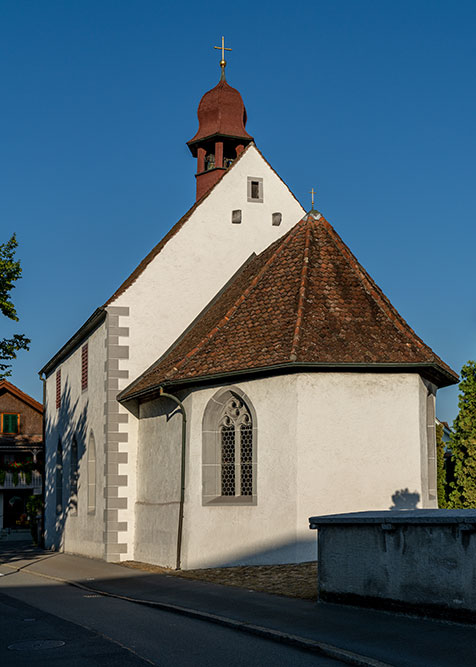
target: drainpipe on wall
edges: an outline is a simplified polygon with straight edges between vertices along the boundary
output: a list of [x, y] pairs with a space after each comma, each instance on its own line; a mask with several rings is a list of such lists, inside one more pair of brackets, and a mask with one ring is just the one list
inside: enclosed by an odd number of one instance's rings
[[168, 398], [175, 402], [179, 408], [182, 416], [182, 434], [181, 457], [181, 487], [179, 509], [178, 530], [177, 537], [176, 570], [181, 570], [181, 558], [182, 536], [183, 528], [184, 506], [185, 489], [186, 439], [186, 424], [187, 422], [185, 409], [183, 403], [178, 398], [171, 394], [164, 392], [161, 386], [160, 391], [160, 397]]
[[38, 537], [38, 546], [44, 549], [45, 547], [45, 523], [46, 501], [46, 377], [43, 373], [39, 373], [39, 377], [43, 384], [43, 410], [42, 429], [43, 451], [43, 457], [41, 474], [42, 480], [42, 502], [41, 525]]

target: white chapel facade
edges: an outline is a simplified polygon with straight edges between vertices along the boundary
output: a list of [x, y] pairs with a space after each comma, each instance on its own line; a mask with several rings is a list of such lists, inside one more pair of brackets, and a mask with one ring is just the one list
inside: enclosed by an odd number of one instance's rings
[[406, 489], [420, 497], [419, 507], [436, 507], [436, 455], [434, 431], [434, 399], [438, 388], [456, 382], [458, 377], [410, 329], [320, 213], [306, 212], [259, 151], [245, 128], [246, 112], [240, 94], [226, 82], [223, 67], [220, 82], [199, 102], [199, 131], [188, 144], [197, 164], [197, 202], [154, 248], [110, 299], [100, 307], [42, 369], [46, 384], [46, 493], [45, 546], [113, 561], [138, 560], [173, 567], [191, 568], [233, 564], [295, 562], [315, 558], [307, 518], [316, 514], [390, 508], [394, 494]]

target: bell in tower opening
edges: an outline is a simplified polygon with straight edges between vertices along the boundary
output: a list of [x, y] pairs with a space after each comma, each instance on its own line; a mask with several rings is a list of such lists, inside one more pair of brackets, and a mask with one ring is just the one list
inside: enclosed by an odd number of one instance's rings
[[187, 143], [193, 156], [197, 158], [196, 181], [197, 185], [196, 198], [199, 199], [220, 180], [226, 170], [253, 139], [246, 131], [245, 127], [247, 119], [246, 110], [240, 93], [228, 84], [225, 77], [225, 69], [224, 50], [228, 50], [222, 44], [222, 59], [220, 63], [221, 71], [220, 81], [214, 88], [203, 95], [198, 108], [199, 129], [194, 137]]

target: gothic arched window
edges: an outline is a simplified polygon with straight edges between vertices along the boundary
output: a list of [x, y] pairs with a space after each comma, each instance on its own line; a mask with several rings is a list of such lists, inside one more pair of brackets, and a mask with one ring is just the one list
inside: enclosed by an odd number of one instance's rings
[[223, 409], [219, 425], [221, 457], [221, 496], [252, 496], [252, 419], [246, 404], [237, 396], [232, 394]]
[[256, 415], [251, 403], [241, 390], [233, 386], [233, 389], [221, 390], [211, 399], [206, 408], [203, 421], [203, 500], [205, 504], [211, 503], [216, 504], [221, 503], [256, 504]]
[[87, 452], [87, 462], [88, 484], [88, 514], [95, 514], [96, 510], [96, 448], [94, 434], [91, 432], [88, 443]]
[[73, 440], [71, 444], [70, 469], [70, 514], [74, 516], [77, 515], [78, 509], [78, 481], [79, 477], [78, 454], [78, 447], [76, 437], [73, 437]]
[[56, 455], [55, 480], [56, 502], [56, 514], [59, 515], [62, 513], [63, 509], [63, 452], [61, 440], [58, 440]]

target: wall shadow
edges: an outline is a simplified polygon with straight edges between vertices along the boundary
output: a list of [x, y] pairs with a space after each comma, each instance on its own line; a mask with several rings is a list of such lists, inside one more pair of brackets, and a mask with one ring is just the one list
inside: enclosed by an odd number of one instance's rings
[[[56, 412], [57, 419], [54, 424], [50, 415], [54, 408], [50, 409], [46, 417], [45, 430], [45, 470], [44, 481], [45, 489], [44, 494], [45, 506], [44, 543], [46, 547], [55, 550], [61, 549], [63, 545], [64, 529], [68, 514], [77, 514], [77, 500], [81, 482], [79, 475], [81, 462], [86, 453], [86, 449], [88, 401], [80, 408], [80, 399], [72, 401], [69, 383], [67, 381], [62, 391], [60, 408]], [[58, 483], [61, 479], [61, 489], [58, 489]]]

